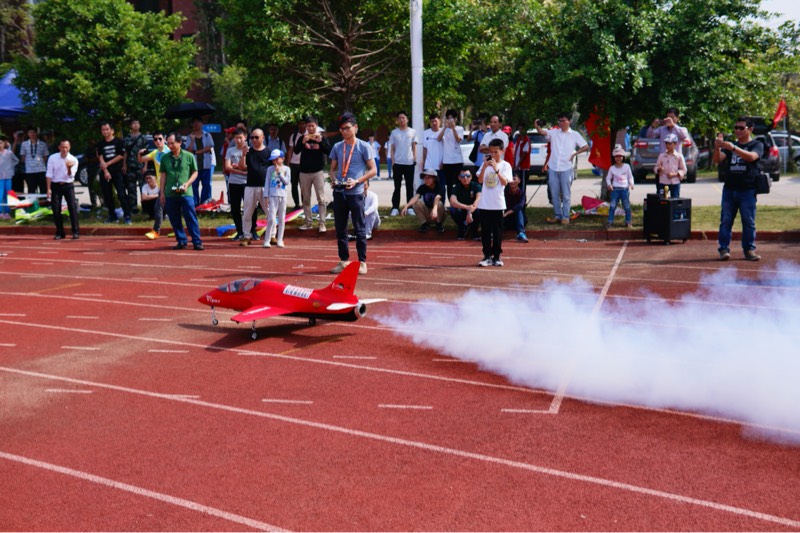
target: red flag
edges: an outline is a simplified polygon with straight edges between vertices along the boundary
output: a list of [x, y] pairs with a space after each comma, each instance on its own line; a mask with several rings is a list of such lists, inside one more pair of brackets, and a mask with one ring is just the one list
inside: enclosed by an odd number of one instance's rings
[[776, 111], [775, 115], [773, 119], [773, 128], [777, 127], [778, 123], [785, 117], [787, 116], [788, 111], [785, 100], [781, 99]]
[[611, 148], [610, 129], [608, 121], [608, 117], [601, 115], [597, 108], [589, 114], [585, 124], [586, 128], [592, 143], [592, 148], [588, 161], [595, 166], [600, 168], [607, 169], [611, 168]]

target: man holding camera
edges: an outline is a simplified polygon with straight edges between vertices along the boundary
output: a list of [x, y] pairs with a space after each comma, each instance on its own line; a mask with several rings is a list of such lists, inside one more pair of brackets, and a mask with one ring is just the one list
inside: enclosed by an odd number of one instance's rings
[[325, 158], [330, 151], [330, 145], [327, 138], [317, 131], [318, 121], [313, 115], [305, 118], [306, 130], [304, 135], [295, 145], [295, 153], [299, 155], [300, 174], [299, 175], [302, 205], [306, 222], [298, 229], [303, 230], [313, 229], [311, 205], [310, 207], [312, 186], [315, 192], [318, 204], [319, 218], [318, 231], [323, 234], [326, 230], [325, 218], [327, 214], [324, 187], [325, 178], [324, 173]]
[[199, 175], [195, 156], [182, 148], [180, 134], [170, 133], [165, 140], [171, 153], [162, 157], [160, 167], [160, 201], [166, 212], [174, 231], [177, 243], [172, 249], [181, 250], [187, 247], [187, 235], [184, 229], [181, 217], [182, 214], [192, 240], [194, 250], [204, 250], [200, 235], [193, 194], [191, 187]]
[[755, 240], [756, 236], [756, 206], [757, 202], [756, 179], [760, 172], [760, 161], [765, 147], [762, 142], [751, 137], [754, 121], [750, 118], [741, 117], [736, 122], [734, 128], [735, 142], [725, 141], [722, 133], [718, 134], [712, 159], [716, 165], [728, 161], [727, 170], [724, 174], [724, 185], [722, 195], [718, 247], [719, 259], [723, 261], [730, 259], [730, 244], [732, 236], [732, 228], [737, 212], [741, 214], [742, 232], [742, 246], [745, 260], [757, 262], [761, 258], [756, 252]]
[[348, 112], [339, 117], [338, 124], [343, 140], [335, 144], [330, 153], [330, 173], [333, 190], [335, 224], [340, 262], [332, 269], [332, 273], [340, 273], [349, 263], [348, 235], [347, 231], [348, 220], [352, 220], [356, 241], [356, 249], [360, 263], [359, 274], [367, 274], [366, 253], [367, 245], [364, 207], [364, 183], [377, 174], [372, 148], [367, 142], [357, 138], [358, 127], [355, 116]]

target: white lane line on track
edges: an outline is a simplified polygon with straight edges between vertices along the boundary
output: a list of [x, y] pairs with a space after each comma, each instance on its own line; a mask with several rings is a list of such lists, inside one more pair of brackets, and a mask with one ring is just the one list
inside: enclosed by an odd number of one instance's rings
[[137, 319], [140, 321], [146, 321], [165, 322], [170, 322], [174, 319], [168, 318], [158, 318], [146, 317], [142, 317]]
[[24, 317], [28, 316], [26, 314], [18, 313], [0, 313], [0, 317]]
[[542, 410], [519, 409], [509, 408], [503, 408], [500, 412], [507, 413], [530, 414], [555, 414], [550, 409]]
[[65, 467], [21, 456], [0, 451], [0, 458], [10, 461], [73, 477], [85, 481], [131, 493], [141, 497], [149, 498], [219, 518], [261, 531], [285, 531], [279, 527], [249, 518], [204, 505], [188, 500], [157, 492], [136, 486]]
[[433, 359], [430, 361], [434, 362], [453, 363], [472, 363], [471, 361], [461, 360], [453, 358], [454, 359]]
[[55, 264], [53, 262], [49, 262], [33, 261], [29, 264], [32, 266], [51, 266]]
[[0, 347], [15, 347], [18, 345], [11, 343], [0, 343]]
[[198, 400], [179, 398], [149, 391], [34, 372], [5, 367], [0, 367], [1, 372], [95, 387], [152, 398], [169, 400], [226, 412], [247, 415], [305, 427], [347, 435], [399, 446], [488, 463], [548, 476], [615, 489], [683, 504], [691, 505], [744, 517], [782, 525], [800, 530], [800, 521], [734, 506], [602, 478], [483, 454], [385, 435], [328, 424], [221, 404], [217, 404]]
[[102, 297], [103, 295], [99, 293], [76, 293], [72, 296], [79, 297]]
[[61, 349], [66, 350], [92, 351], [98, 351], [101, 349], [97, 347], [77, 346], [61, 346]]
[[264, 403], [281, 404], [291, 404], [310, 405], [314, 403], [313, 401], [305, 400], [298, 400], [276, 399], [265, 399], [260, 400]]
[[198, 395], [193, 395], [177, 394], [173, 394], [171, 395], [167, 395], [172, 399], [178, 400], [185, 399], [198, 399], [201, 397]]
[[187, 350], [178, 350], [158, 349], [148, 349], [148, 353], [165, 353], [182, 354], [189, 353], [189, 351]]
[[377, 356], [333, 356], [333, 359], [341, 359], [362, 360], [377, 360]]
[[[553, 392], [516, 386], [490, 383], [478, 381], [446, 377], [422, 373], [359, 365], [350, 363], [332, 361], [250, 350], [239, 348], [213, 348], [217, 352], [231, 352], [241, 356], [268, 357], [306, 363], [329, 365], [364, 371], [383, 373], [475, 386], [515, 391], [528, 394], [550, 396]], [[784, 427], [751, 423], [747, 421], [699, 414], [690, 412], [651, 407], [618, 402], [611, 402], [578, 395], [566, 395], [565, 398], [578, 401], [666, 414], [741, 426], [789, 434], [800, 434], [800, 431]], [[174, 341], [158, 338], [120, 334], [111, 332], [24, 322], [5, 320], [0, 319], [0, 323], [21, 327], [26, 327], [104, 336], [112, 338], [149, 342], [174, 346], [184, 346], [206, 350], [210, 349], [208, 345], [181, 341]], [[129, 304], [131, 305], [173, 309], [184, 311], [206, 312], [203, 310], [142, 304]], [[382, 328], [349, 324], [348, 327], [376, 330], [385, 330], [390, 328]], [[108, 302], [122, 305], [128, 302]], [[58, 296], [62, 299], [73, 299], [71, 298]]]
[[38, 251], [35, 253], [40, 254], [57, 254], [60, 252], [56, 251]]
[[413, 405], [391, 404], [379, 404], [378, 408], [390, 409], [413, 410], [433, 410], [432, 406]]
[[[628, 240], [624, 241], [611, 270], [591, 312], [590, 320], [594, 321], [599, 320], [599, 312], [611, 286], [628, 245]], [[573, 374], [578, 365], [582, 362], [582, 358], [577, 358], [574, 362], [564, 378], [560, 383], [549, 409], [554, 414], [558, 414]]]
[[23, 275], [20, 275], [20, 278], [27, 279], [45, 279], [45, 276], [43, 275], [21, 274]]
[[90, 390], [68, 389], [46, 389], [45, 392], [52, 393], [59, 393], [80, 394], [91, 394], [95, 391]]
[[99, 319], [99, 316], [92, 316], [72, 315], [68, 315], [64, 318], [71, 319], [90, 320], [94, 320]]

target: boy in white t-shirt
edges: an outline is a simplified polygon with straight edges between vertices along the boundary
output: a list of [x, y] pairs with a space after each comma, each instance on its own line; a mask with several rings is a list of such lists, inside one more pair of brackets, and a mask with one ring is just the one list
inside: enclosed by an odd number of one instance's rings
[[160, 235], [160, 229], [163, 218], [163, 209], [160, 200], [160, 189], [156, 180], [155, 173], [153, 170], [146, 170], [144, 176], [145, 183], [141, 189], [141, 200], [142, 210], [154, 221], [152, 231], [144, 235], [151, 240], [157, 239]]
[[512, 178], [513, 172], [510, 164], [504, 160], [505, 145], [501, 139], [494, 139], [489, 142], [489, 152], [478, 172], [478, 181], [482, 186], [482, 192], [478, 205], [480, 214], [482, 241], [484, 259], [477, 264], [482, 267], [491, 266], [503, 267], [503, 262], [500, 257], [502, 250], [501, 246], [502, 242], [503, 214], [506, 208], [504, 193], [504, 187]]

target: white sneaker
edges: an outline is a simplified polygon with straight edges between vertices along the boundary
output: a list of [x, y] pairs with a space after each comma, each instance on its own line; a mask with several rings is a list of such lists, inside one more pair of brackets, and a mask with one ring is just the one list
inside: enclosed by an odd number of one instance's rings
[[502, 259], [497, 259], [493, 261], [493, 266], [500, 267], [504, 266]]
[[313, 226], [310, 224], [302, 224], [298, 229], [302, 231], [304, 231], [312, 229]]
[[336, 274], [340, 273], [351, 263], [348, 261], [340, 261], [331, 271], [331, 273]]
[[409, 208], [407, 211], [407, 215], [410, 216], [415, 216], [415, 212], [413, 208]]
[[367, 233], [366, 238], [366, 240], [371, 240], [372, 238], [372, 233]]
[[493, 259], [487, 257], [478, 263], [478, 266], [483, 267], [488, 267], [493, 265], [494, 263]]
[[391, 210], [390, 215], [392, 217], [400, 216], [399, 215], [399, 210], [395, 208]]
[[283, 241], [277, 241], [276, 246], [279, 248], [285, 248], [285, 246]]
[[270, 242], [269, 240], [265, 240], [263, 244], [263, 247], [266, 248], [270, 248], [271, 246]]
[[367, 266], [366, 262], [360, 262], [359, 273], [360, 274], [367, 274]]

